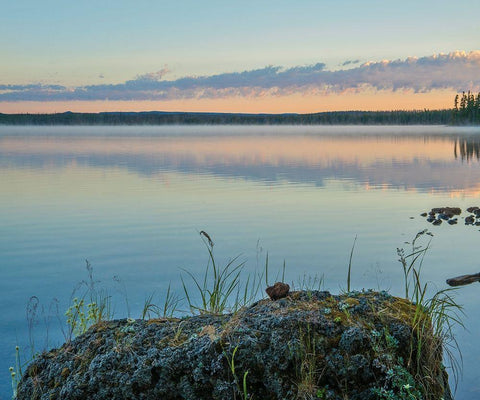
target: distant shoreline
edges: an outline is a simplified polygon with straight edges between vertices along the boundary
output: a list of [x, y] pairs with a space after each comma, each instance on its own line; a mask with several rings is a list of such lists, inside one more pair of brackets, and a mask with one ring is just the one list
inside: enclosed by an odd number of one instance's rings
[[115, 112], [83, 113], [69, 112], [49, 114], [0, 114], [0, 125], [153, 125], [452, 125], [452, 109], [438, 110], [386, 111], [341, 111], [304, 114], [289, 113], [279, 114], [218, 113], [202, 112], [161, 112], [157, 111], [145, 112]]

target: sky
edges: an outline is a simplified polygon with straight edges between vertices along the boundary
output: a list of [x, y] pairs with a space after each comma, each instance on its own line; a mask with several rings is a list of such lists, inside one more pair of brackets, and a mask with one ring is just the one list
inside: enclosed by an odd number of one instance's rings
[[174, 2], [158, 0], [74, 1], [56, 0], [0, 0], [0, 113], [81, 111], [85, 112], [158, 110], [163, 111], [273, 112], [309, 112], [341, 110], [435, 109], [452, 107], [455, 94], [464, 90], [480, 91], [480, 26], [474, 17], [480, 13], [480, 2], [476, 0], [445, 1], [441, 0], [364, 1], [352, 0], [244, 1], [180, 0]]

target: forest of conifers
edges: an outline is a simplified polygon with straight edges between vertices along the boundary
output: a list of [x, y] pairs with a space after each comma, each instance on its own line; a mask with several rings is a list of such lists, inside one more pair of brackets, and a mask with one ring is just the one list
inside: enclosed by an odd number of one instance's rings
[[0, 114], [0, 124], [9, 125], [129, 125], [206, 124], [287, 125], [297, 124], [312, 125], [316, 124], [329, 125], [412, 125], [416, 124], [427, 125], [480, 125], [480, 93], [476, 96], [469, 92], [455, 96], [454, 109], [432, 110], [396, 111], [349, 111], [325, 112], [306, 114], [261, 114], [227, 113], [166, 112], [120, 112], [76, 113], [70, 112], [50, 114]]
[[476, 96], [468, 90], [468, 93], [463, 92], [461, 97], [457, 94], [454, 101], [454, 108], [452, 112], [452, 124], [463, 124], [480, 125], [480, 92]]

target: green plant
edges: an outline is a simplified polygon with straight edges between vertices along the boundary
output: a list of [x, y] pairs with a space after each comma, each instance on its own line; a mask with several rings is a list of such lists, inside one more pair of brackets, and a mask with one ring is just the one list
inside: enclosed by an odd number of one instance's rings
[[[244, 285], [237, 285], [237, 292], [235, 300], [231, 308], [233, 312], [235, 312], [242, 307], [252, 303], [260, 297], [259, 294], [264, 292], [262, 283], [265, 279], [265, 286], [268, 287], [269, 258], [268, 254], [267, 252], [264, 266], [262, 270], [258, 272], [258, 255], [257, 258], [257, 270], [253, 274], [253, 279], [251, 274], [248, 274]], [[285, 269], [285, 262], [284, 260], [282, 274], [282, 283], [284, 279]], [[276, 278], [278, 278], [279, 272], [277, 272]]]
[[84, 299], [73, 298], [73, 303], [67, 310], [65, 314], [67, 318], [67, 322], [73, 335], [73, 336], [77, 336], [86, 332], [86, 331], [91, 324], [93, 324], [94, 317], [93, 316], [96, 311], [97, 313], [97, 307], [95, 303], [89, 303], [86, 307], [85, 304]]
[[321, 291], [324, 286], [324, 273], [320, 276], [316, 275], [313, 276], [304, 274], [302, 278], [297, 280], [298, 286], [298, 290], [305, 291], [309, 294], [315, 290]]
[[249, 372], [248, 370], [244, 372], [242, 382], [242, 388], [240, 387], [240, 383], [236, 372], [235, 359], [235, 355], [238, 349], [238, 344], [234, 349], [230, 358], [225, 350], [223, 350], [223, 353], [226, 359], [231, 373], [233, 377], [235, 383], [236, 389], [233, 394], [233, 399], [237, 399], [237, 391], [242, 394], [243, 400], [253, 399], [253, 396], [249, 398], [247, 387], [247, 377]]
[[461, 316], [463, 312], [461, 305], [457, 304], [451, 293], [454, 289], [446, 289], [438, 291], [430, 298], [426, 299], [425, 294], [427, 290], [428, 284], [421, 285], [417, 276], [419, 288], [419, 301], [416, 305], [415, 315], [412, 323], [414, 330], [415, 339], [412, 344], [416, 343], [415, 349], [410, 350], [413, 355], [410, 361], [415, 363], [414, 367], [417, 372], [417, 376], [425, 377], [421, 379], [427, 392], [435, 384], [434, 377], [443, 374], [439, 366], [442, 365], [443, 355], [446, 355], [453, 372], [454, 380], [456, 386], [461, 370], [461, 352], [456, 341], [453, 329], [455, 325], [464, 326]]
[[351, 318], [351, 314], [349, 310], [350, 306], [351, 307], [348, 303], [344, 302], [343, 302], [339, 304], [339, 308], [345, 315], [347, 320], [350, 320]]
[[355, 236], [355, 237], [350, 254], [349, 261], [348, 271], [347, 278], [347, 292], [350, 292], [351, 290], [351, 274], [352, 260], [355, 246], [357, 238], [357, 236]]
[[146, 297], [144, 303], [142, 310], [141, 319], [146, 320], [144, 319], [148, 319], [151, 317], [151, 313], [155, 314], [158, 318], [159, 314], [160, 316], [159, 307], [153, 303], [153, 299], [154, 293], [153, 293]]
[[326, 388], [317, 389], [315, 395], [317, 399], [325, 399], [326, 397], [327, 390]]
[[165, 298], [165, 300], [163, 306], [163, 312], [162, 316], [165, 318], [172, 318], [181, 300], [180, 297], [175, 294], [172, 293], [171, 290], [170, 284], [169, 284]]
[[383, 327], [381, 332], [374, 329], [371, 330], [371, 345], [375, 355], [377, 367], [385, 371], [385, 379], [380, 387], [376, 387], [371, 389], [376, 396], [375, 398], [385, 400], [421, 400], [426, 399], [421, 392], [416, 381], [407, 367], [403, 358], [398, 356], [398, 352], [399, 342], [389, 331], [387, 327]]
[[9, 371], [11, 376], [12, 394], [12, 400], [15, 400], [17, 397], [17, 388], [23, 374], [22, 370], [22, 366], [20, 358], [20, 350], [18, 344], [15, 348], [15, 367], [9, 367]]
[[47, 313], [37, 296], [31, 296], [26, 307], [26, 315], [28, 331], [29, 346], [26, 348], [30, 351], [22, 352], [29, 354], [22, 363], [20, 355], [20, 348], [17, 344], [15, 348], [15, 358], [14, 367], [9, 367], [11, 378], [13, 398], [14, 400], [16, 397], [17, 387], [23, 375], [22, 366], [28, 365], [31, 362], [36, 359], [39, 354], [38, 344], [36, 343], [35, 330], [41, 319], [43, 319], [45, 332], [45, 340], [42, 349], [48, 348], [49, 344], [49, 330], [50, 320], [55, 314], [59, 322], [62, 332], [64, 332], [63, 326], [64, 322], [61, 317], [58, 311], [58, 300], [54, 298], [51, 302]]
[[184, 341], [182, 334], [183, 330], [183, 324], [181, 323], [180, 322], [176, 330], [175, 331], [173, 338], [171, 340], [170, 344], [174, 346], [177, 346], [183, 343]]
[[318, 356], [317, 351], [317, 339], [314, 331], [308, 322], [305, 327], [301, 326], [299, 328], [298, 335], [298, 347], [296, 351], [297, 365], [297, 399], [306, 399], [321, 398], [319, 395], [325, 394], [325, 388], [319, 388], [318, 386], [323, 372], [318, 370], [317, 363]]
[[380, 400], [421, 400], [425, 398], [415, 385], [415, 380], [405, 367], [397, 365], [388, 370], [386, 374], [387, 378], [383, 387], [379, 388], [373, 388], [372, 391], [377, 397], [376, 398]]
[[[233, 258], [223, 267], [218, 266], [214, 254], [213, 248], [214, 244], [210, 236], [205, 232], [201, 230], [200, 234], [208, 253], [208, 260], [202, 280], [195, 277], [191, 272], [184, 269], [183, 270], [192, 280], [196, 289], [200, 296], [200, 305], [195, 304], [192, 297], [182, 276], [181, 277], [185, 297], [192, 312], [220, 314], [228, 310], [235, 313], [242, 307], [252, 303], [257, 300], [263, 292], [262, 281], [267, 287], [269, 282], [269, 254], [267, 252], [263, 269], [259, 271], [258, 265], [260, 250], [257, 242], [257, 268], [253, 274], [248, 274], [242, 285], [240, 277], [246, 262], [238, 262], [239, 256]], [[286, 264], [284, 259], [282, 270], [277, 271], [275, 279], [283, 282], [285, 279]], [[178, 299], [171, 296], [172, 301], [169, 303], [177, 305]]]
[[[66, 336], [66, 341], [71, 340], [73, 336], [79, 335], [85, 332], [89, 327], [102, 321], [112, 319], [113, 315], [111, 307], [111, 298], [106, 290], [102, 289], [97, 289], [97, 282], [93, 276], [93, 268], [87, 259], [86, 266], [88, 276], [88, 280], [82, 280], [72, 292], [71, 304], [65, 313], [67, 319], [68, 333]], [[78, 292], [82, 293], [78, 296], [74, 296]]]
[[[431, 237], [426, 245], [418, 244], [416, 242], [427, 235], [433, 237], [432, 233], [426, 229], [417, 233], [411, 243], [411, 252], [407, 255], [405, 250], [402, 248], [397, 248], [397, 255], [399, 256], [399, 260], [402, 265], [404, 275], [405, 295], [405, 299], [410, 299], [409, 290], [413, 278], [413, 282], [415, 285], [415, 274], [419, 277], [424, 258], [430, 246]], [[413, 297], [419, 296], [418, 287]], [[406, 244], [410, 244], [408, 241]]]
[[130, 305], [129, 303], [127, 289], [125, 283], [118, 274], [113, 277], [114, 283], [115, 281], [118, 287], [117, 290], [122, 296], [124, 298], [127, 311], [127, 318], [130, 318], [131, 314], [130, 309]]
[[453, 371], [455, 383], [459, 382], [458, 377], [461, 372], [461, 365], [456, 355], [461, 359], [461, 353], [455, 338], [453, 329], [455, 325], [464, 326], [461, 318], [463, 314], [462, 306], [457, 303], [453, 296], [456, 288], [449, 288], [436, 291], [432, 297], [428, 297], [428, 283], [423, 283], [421, 279], [421, 271], [425, 255], [430, 246], [431, 237], [425, 245], [417, 242], [426, 236], [433, 236], [427, 229], [417, 233], [411, 244], [411, 252], [407, 255], [403, 248], [397, 250], [404, 274], [405, 295], [415, 306], [415, 313], [412, 321], [413, 335], [411, 342], [410, 358], [408, 362], [415, 372], [415, 376], [421, 381], [423, 387], [424, 399], [435, 399], [441, 394], [432, 392], [435, 385], [435, 379], [444, 372], [440, 370], [442, 363], [444, 350]]
[[[243, 379], [243, 396], [244, 400], [248, 400], [247, 384], [247, 376], [249, 372], [248, 370], [244, 372]], [[254, 396], [250, 397], [253, 398], [253, 397]]]
[[[200, 234], [208, 252], [208, 261], [203, 278], [200, 282], [190, 271], [182, 270], [189, 275], [198, 291], [201, 301], [201, 305], [195, 305], [184, 281], [183, 277], [181, 277], [184, 292], [190, 308], [193, 312], [219, 314], [223, 313], [229, 305], [228, 302], [230, 297], [239, 286], [240, 282], [240, 274], [244, 266], [244, 262], [237, 263], [239, 256], [235, 257], [222, 267], [218, 266], [215, 259], [213, 249], [214, 244], [210, 237], [202, 230]], [[238, 305], [233, 304], [231, 308], [237, 308]]]
[[160, 317], [167, 318], [172, 318], [176, 311], [181, 300], [180, 297], [175, 294], [171, 291], [171, 286], [169, 283], [167, 290], [164, 302], [162, 308], [159, 306], [153, 303], [153, 299], [154, 293], [153, 293], [145, 299], [141, 317], [143, 319], [150, 318], [151, 314], [155, 314], [159, 319]]

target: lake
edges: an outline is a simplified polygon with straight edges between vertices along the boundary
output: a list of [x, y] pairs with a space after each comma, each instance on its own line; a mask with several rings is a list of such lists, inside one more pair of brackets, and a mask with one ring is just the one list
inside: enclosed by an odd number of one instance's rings
[[[299, 289], [311, 277], [323, 277], [322, 288], [336, 293], [345, 289], [350, 252], [357, 236], [352, 263], [352, 289], [385, 289], [396, 295], [403, 295], [403, 275], [396, 248], [407, 247], [417, 232], [427, 228], [434, 234], [423, 264], [422, 278], [434, 290], [446, 288], [445, 279], [458, 275], [479, 272], [480, 227], [466, 226], [460, 216], [458, 225], [432, 226], [419, 214], [441, 206], [480, 206], [480, 128], [441, 127], [295, 126], [21, 127], [0, 126], [0, 298], [3, 316], [0, 322], [0, 399], [11, 398], [9, 366], [14, 364], [16, 344], [27, 359], [33, 345], [37, 352], [64, 342], [57, 316], [63, 320], [73, 290], [80, 281], [87, 279], [86, 258], [91, 263], [97, 284], [110, 292], [117, 317], [140, 317], [146, 296], [154, 293], [153, 301], [162, 305], [169, 283], [173, 291], [183, 297], [181, 274], [193, 290], [193, 284], [183, 268], [198, 276], [204, 271], [208, 254], [198, 232], [205, 231], [213, 238], [216, 259], [221, 264], [236, 256], [245, 263], [244, 276], [262, 268], [268, 252], [271, 283], [286, 264], [285, 279]], [[480, 384], [477, 367], [480, 357], [480, 350], [476, 343], [480, 327], [478, 316], [480, 288], [478, 283], [458, 289], [456, 300], [465, 306], [465, 329], [455, 329], [463, 356], [463, 374], [458, 383], [456, 400], [480, 398]], [[38, 299], [37, 319], [28, 328], [26, 307], [32, 295]], [[179, 309], [189, 309], [183, 302]]]

